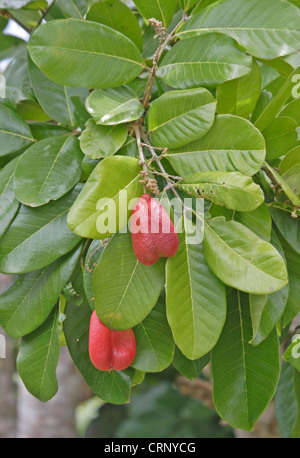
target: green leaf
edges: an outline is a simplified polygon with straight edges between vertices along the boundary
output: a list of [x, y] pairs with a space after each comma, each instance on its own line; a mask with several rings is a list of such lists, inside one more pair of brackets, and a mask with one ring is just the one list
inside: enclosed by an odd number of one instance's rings
[[84, 88], [74, 88], [60, 85], [55, 83], [42, 72], [39, 69], [29, 57], [28, 60], [28, 64], [32, 88], [36, 96], [39, 103], [50, 117], [58, 122], [72, 126], [75, 126], [75, 107], [72, 101], [72, 97], [77, 96], [86, 98], [88, 95], [88, 90]]
[[15, 216], [19, 208], [19, 203], [15, 196], [13, 189], [13, 180], [15, 168], [19, 158], [15, 158], [15, 159], [9, 162], [0, 172], [0, 237], [5, 233], [11, 222]]
[[295, 84], [294, 80], [294, 76], [300, 74], [300, 66], [289, 75], [289, 76], [281, 88], [266, 106], [262, 112], [259, 116], [255, 121], [255, 125], [261, 132], [268, 127], [268, 126], [273, 120], [280, 112], [289, 98], [290, 98]]
[[229, 172], [238, 171], [245, 175], [253, 175], [259, 171], [263, 163], [265, 156], [265, 144], [264, 139], [260, 132], [248, 120], [231, 115], [218, 115], [213, 126], [207, 134], [202, 138], [176, 150], [170, 150], [164, 155], [168, 160], [177, 173], [184, 177], [191, 174], [200, 171], [227, 171]]
[[95, 270], [93, 277], [93, 289], [95, 300], [95, 308], [100, 319], [107, 327], [118, 330], [132, 328], [141, 322], [151, 311], [157, 302], [165, 281], [164, 268], [165, 263], [163, 259], [151, 266], [145, 266], [138, 261], [133, 250], [131, 237], [131, 233], [123, 234], [119, 233], [114, 236], [107, 246]]
[[81, 19], [83, 19], [88, 8], [88, 0], [59, 0], [56, 2], [58, 7], [64, 12], [67, 17], [71, 17]]
[[58, 320], [59, 316], [58, 311], [54, 311], [44, 323], [37, 329], [30, 334], [22, 338], [17, 359], [17, 370], [24, 384], [29, 392], [41, 401], [45, 402], [50, 400], [56, 394], [58, 387], [56, 376], [56, 369], [58, 364], [60, 349], [59, 338], [60, 340], [61, 325]]
[[71, 275], [74, 269], [79, 257], [81, 249], [81, 245], [68, 254], [64, 256], [45, 268], [24, 275], [16, 276], [8, 288], [0, 297], [0, 316], [1, 326], [5, 329], [7, 333], [16, 338], [30, 333], [39, 327], [47, 318], [58, 300], [60, 294]]
[[224, 286], [214, 275], [209, 268], [203, 254], [202, 244], [190, 244], [189, 236], [191, 228], [189, 220], [185, 219], [185, 230], [178, 233], [179, 241], [179, 248], [177, 253], [174, 257], [167, 260], [166, 269], [166, 294], [167, 316], [176, 345], [187, 358], [195, 360], [207, 354], [215, 345], [220, 335], [226, 316], [226, 299]]
[[282, 160], [279, 165], [279, 170], [280, 174], [290, 187], [291, 189], [295, 190], [295, 193], [299, 195], [300, 193], [300, 146], [297, 146], [286, 154]]
[[94, 90], [89, 96], [86, 101], [86, 109], [96, 120], [98, 125], [99, 124], [107, 126], [129, 122], [139, 119], [143, 115], [144, 109], [137, 96], [129, 87], [119, 87], [118, 88], [105, 90], [99, 89]]
[[220, 416], [232, 426], [245, 430], [252, 430], [257, 420], [270, 403], [274, 395], [280, 372], [279, 355], [279, 342], [275, 331], [259, 345], [254, 347], [248, 343], [252, 336], [251, 321], [247, 296], [233, 290], [228, 296], [227, 304], [228, 308], [227, 320], [220, 338], [211, 355], [211, 367], [213, 379], [213, 396], [216, 409]]
[[41, 206], [47, 203], [51, 200], [57, 200], [68, 192], [79, 182], [82, 172], [81, 167], [81, 163], [83, 155], [80, 149], [78, 139], [68, 136], [56, 136], [41, 141], [33, 145], [23, 154], [19, 160], [15, 171], [14, 180], [14, 190], [16, 198], [22, 203], [34, 207]]
[[[140, 197], [143, 193], [143, 188], [140, 182], [140, 168], [138, 164], [138, 159], [122, 156], [113, 156], [102, 160], [96, 167], [90, 176], [78, 198], [71, 209], [68, 216], [68, 225], [73, 232], [84, 237], [94, 239], [104, 239], [126, 226], [131, 213], [127, 205], [132, 199]], [[127, 195], [127, 203], [123, 202]], [[127, 210], [123, 212], [124, 204]], [[107, 219], [109, 224], [104, 225]]]
[[173, 360], [175, 345], [170, 327], [167, 320], [164, 300], [160, 299], [157, 304], [146, 318], [134, 328], [137, 350], [135, 358], [131, 366], [141, 371], [150, 372], [160, 372], [170, 366]]
[[248, 228], [253, 232], [260, 238], [267, 241], [270, 241], [272, 225], [272, 220], [268, 208], [266, 204], [262, 204], [254, 210], [250, 212], [235, 212], [234, 219]]
[[[38, 27], [31, 37], [28, 46], [29, 53], [35, 64], [51, 79], [57, 83], [68, 86], [95, 88], [98, 87], [105, 88], [119, 86], [135, 78], [144, 69], [144, 62], [138, 49], [127, 37], [102, 24], [74, 19], [51, 21]], [[85, 71], [79, 72], [78, 68], [84, 66]], [[89, 39], [82, 40], [83, 35]]]
[[299, 390], [300, 382], [300, 374], [296, 371], [294, 367], [283, 361], [279, 382], [275, 398], [275, 411], [280, 433], [282, 438], [300, 438], [300, 394]]
[[2, 33], [1, 32], [0, 51], [0, 60], [13, 57], [14, 55], [18, 55], [18, 54], [21, 50], [25, 50], [26, 42], [19, 38], [14, 36], [6, 35]]
[[300, 264], [300, 260], [299, 256], [283, 238], [279, 237], [280, 242], [284, 250], [284, 254], [286, 258], [288, 272], [289, 282], [289, 293], [287, 303], [284, 312], [282, 320], [282, 324], [283, 328], [289, 325], [291, 321], [300, 311], [300, 287], [299, 280]]
[[31, 272], [49, 265], [57, 259], [72, 250], [80, 241], [79, 237], [71, 233], [66, 223], [67, 213], [80, 191], [81, 187], [78, 186], [57, 201], [38, 208], [30, 208], [22, 205], [16, 217], [8, 230], [0, 240], [0, 272], [5, 273], [24, 273]]
[[219, 34], [208, 34], [203, 36], [191, 38], [188, 40], [182, 40], [176, 43], [172, 49], [166, 54], [159, 66], [157, 75], [163, 82], [172, 87], [179, 89], [195, 88], [200, 86], [215, 87], [224, 82], [230, 80], [243, 76], [250, 72], [252, 60], [250, 56], [247, 55], [235, 46], [235, 42], [232, 38]]
[[300, 373], [300, 335], [298, 334], [297, 334], [293, 336], [292, 341], [288, 347], [283, 355], [283, 359], [287, 362], [294, 366], [296, 370]]
[[95, 119], [91, 119], [86, 123], [86, 128], [80, 136], [80, 146], [83, 153], [92, 159], [104, 158], [114, 154], [120, 149], [127, 139], [127, 128], [123, 125], [107, 126], [97, 125]]
[[143, 48], [143, 36], [137, 19], [131, 10], [125, 4], [118, 0], [102, 0], [93, 4], [89, 10], [86, 17], [87, 20], [97, 22], [105, 25], [120, 32], [132, 40], [141, 51]]
[[249, 301], [252, 322], [253, 332], [253, 337], [250, 343], [257, 345], [261, 343], [270, 333], [276, 326], [276, 325], [280, 320], [283, 314], [287, 302], [289, 289], [287, 285], [284, 288], [270, 295], [258, 295], [250, 294]]
[[96, 369], [92, 364], [89, 358], [88, 349], [89, 327], [91, 311], [86, 299], [81, 306], [74, 305], [72, 302], [67, 302], [65, 312], [66, 318], [64, 322], [64, 333], [66, 338], [68, 349], [73, 360], [76, 365], [94, 394], [104, 401], [114, 404], [124, 404], [129, 402], [132, 383], [135, 372], [134, 370], [103, 372]]
[[295, 121], [289, 118], [279, 117], [274, 119], [262, 133], [265, 139], [266, 143], [266, 160], [272, 160], [284, 155], [289, 151], [296, 146], [297, 142], [297, 130], [296, 132], [297, 125]]
[[105, 245], [102, 241], [97, 240], [93, 240], [89, 247], [86, 255], [85, 262], [83, 270], [83, 282], [85, 294], [90, 306], [93, 311], [95, 307], [94, 300], [93, 286], [92, 285], [95, 268], [99, 262], [103, 253]]
[[185, 357], [176, 346], [175, 353], [173, 363], [174, 367], [184, 376], [191, 380], [195, 380], [210, 361], [210, 353], [202, 357], [195, 360], [191, 360]]
[[10, 62], [4, 73], [5, 79], [5, 94], [6, 98], [16, 103], [26, 100], [34, 100], [34, 95], [31, 87], [31, 83], [28, 70], [28, 65], [27, 60], [17, 57]]
[[271, 215], [274, 222], [281, 235], [282, 235], [289, 246], [298, 254], [300, 254], [300, 230], [299, 223], [298, 219], [294, 218], [288, 213], [275, 208], [270, 208]]
[[291, 102], [286, 105], [280, 113], [281, 118], [282, 117], [288, 117], [292, 119], [296, 122], [297, 126], [300, 126], [300, 98], [297, 98]]
[[148, 128], [151, 133], [150, 137], [153, 145], [158, 147], [177, 148], [185, 145], [204, 136], [212, 126], [215, 118], [216, 102], [214, 98], [209, 91], [203, 88], [178, 91], [169, 91], [154, 101], [149, 110], [148, 124]]
[[280, 186], [288, 198], [295, 207], [300, 207], [300, 197], [294, 193], [294, 192], [290, 187], [283, 177], [280, 176], [278, 172], [267, 163], [265, 163], [266, 168], [269, 170], [275, 179], [275, 180]]
[[181, 38], [188, 38], [192, 36], [205, 34], [209, 33], [220, 32], [230, 36], [236, 40], [246, 49], [248, 53], [260, 58], [269, 59], [293, 53], [297, 51], [299, 47], [300, 33], [300, 13], [299, 9], [288, 3], [280, 0], [266, 0], [262, 3], [261, 0], [224, 0], [213, 4], [193, 15], [189, 21], [181, 28], [177, 34]]
[[204, 255], [213, 273], [226, 284], [242, 291], [257, 294], [269, 294], [281, 289], [287, 284], [287, 273], [285, 264], [282, 258], [278, 252], [271, 244], [260, 239], [251, 231], [241, 224], [235, 221], [227, 221], [222, 217], [218, 217], [207, 221], [205, 228], [204, 247]]
[[29, 145], [34, 142], [29, 126], [26, 123], [21, 116], [9, 108], [0, 103], [0, 142], [1, 146], [0, 157], [16, 152], [21, 149]]
[[138, 9], [141, 15], [147, 20], [154, 18], [159, 21], [161, 21], [163, 25], [166, 29], [171, 22], [176, 8], [176, 0], [154, 0], [150, 2], [147, 0], [135, 0], [134, 2]]
[[18, 9], [22, 8], [26, 6], [31, 7], [35, 7], [36, 4], [38, 8], [40, 5], [42, 8], [45, 7], [45, 1], [22, 0], [0, 0], [0, 8], [7, 9]]
[[229, 209], [245, 212], [252, 211], [264, 202], [264, 195], [261, 189], [250, 177], [243, 175], [238, 172], [197, 172], [187, 177], [181, 182], [178, 183], [177, 188], [195, 197], [200, 197], [208, 199], [218, 205], [224, 206]]
[[251, 72], [246, 75], [226, 82], [217, 87], [216, 95], [217, 99], [217, 108], [218, 114], [233, 114], [248, 119], [253, 112], [261, 92], [262, 78], [260, 68], [256, 61], [253, 61]]

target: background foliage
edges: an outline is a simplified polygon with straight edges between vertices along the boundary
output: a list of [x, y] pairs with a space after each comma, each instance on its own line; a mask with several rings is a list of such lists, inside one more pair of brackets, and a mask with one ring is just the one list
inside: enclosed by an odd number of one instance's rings
[[[300, 150], [299, 133], [300, 117], [300, 3], [286, 0], [158, 0], [154, 1], [86, 0], [58, 1], [0, 0], [0, 60], [10, 58], [4, 73], [6, 83], [5, 96], [0, 99], [0, 272], [15, 275], [12, 283], [0, 298], [0, 324], [11, 336], [21, 339], [17, 362], [18, 371], [29, 392], [46, 402], [57, 392], [56, 369], [61, 345], [65, 345], [94, 394], [110, 404], [127, 404], [146, 374], [160, 372], [172, 366], [186, 377], [194, 380], [209, 363], [211, 368], [214, 401], [218, 414], [232, 426], [250, 431], [275, 395], [278, 423], [282, 437], [300, 437], [300, 393], [297, 330], [292, 322], [300, 310], [299, 264]], [[129, 200], [142, 195], [141, 170], [147, 186], [154, 179], [162, 197], [187, 197], [204, 200], [204, 216], [194, 210], [194, 216], [204, 228], [204, 243], [188, 244], [188, 220], [184, 217], [178, 255], [149, 267], [141, 265], [134, 256], [130, 235], [119, 232], [127, 223], [131, 212], [122, 212], [118, 195], [126, 189]], [[94, 307], [102, 321], [114, 329], [134, 328], [138, 351], [132, 366], [124, 371], [100, 372], [93, 367], [87, 353], [89, 319]], [[97, 204], [102, 197], [115, 204], [119, 221], [116, 228], [101, 229], [106, 207]], [[174, 400], [172, 389], [168, 384], [153, 386], [154, 396], [165, 397], [181, 409], [195, 409], [185, 399]], [[8, 20], [14, 20], [28, 32], [28, 42], [4, 33]], [[134, 416], [120, 431], [129, 431], [146, 413], [138, 410], [140, 393], [131, 399]], [[146, 418], [157, 418], [154, 407]], [[284, 351], [283, 365], [280, 356], [280, 343]], [[199, 412], [209, 422], [214, 420]]]

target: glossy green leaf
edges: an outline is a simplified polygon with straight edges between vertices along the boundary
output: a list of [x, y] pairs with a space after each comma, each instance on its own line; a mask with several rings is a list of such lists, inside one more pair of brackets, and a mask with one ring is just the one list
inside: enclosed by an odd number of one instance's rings
[[122, 125], [112, 126], [105, 126], [97, 125], [95, 120], [92, 119], [87, 122], [86, 127], [80, 137], [80, 146], [83, 153], [92, 159], [104, 158], [113, 154], [121, 148], [127, 138], [127, 132], [126, 127]]
[[171, 330], [167, 320], [164, 300], [160, 299], [148, 316], [134, 328], [137, 350], [135, 358], [131, 366], [141, 371], [150, 372], [160, 372], [168, 367], [172, 362], [174, 354], [175, 346]]
[[282, 117], [288, 117], [292, 119], [296, 122], [297, 126], [300, 126], [300, 98], [296, 98], [296, 99], [286, 105], [280, 113], [281, 118]]
[[56, 5], [65, 13], [66, 17], [70, 17], [74, 18], [83, 19], [88, 8], [88, 0], [57, 0]]
[[215, 276], [209, 268], [203, 254], [202, 244], [191, 244], [189, 238], [189, 229], [188, 220], [185, 220], [185, 230], [178, 234], [179, 240], [179, 249], [175, 256], [167, 260], [166, 269], [166, 293], [167, 317], [177, 346], [186, 357], [194, 360], [206, 355], [215, 345], [220, 335], [226, 316], [226, 301], [224, 285]]
[[28, 61], [29, 71], [33, 90], [39, 103], [50, 117], [58, 122], [72, 126], [75, 126], [75, 107], [72, 101], [72, 97], [77, 96], [86, 98], [88, 95], [88, 90], [84, 88], [74, 88], [60, 85], [55, 83], [42, 72], [39, 69], [29, 57]]
[[178, 348], [179, 347], [175, 347], [175, 353], [173, 363], [174, 367], [184, 376], [191, 380], [195, 380], [210, 361], [210, 353], [202, 357], [195, 360], [191, 360], [185, 357]]
[[56, 393], [58, 389], [56, 374], [56, 369], [58, 364], [60, 349], [60, 340], [61, 325], [59, 321], [59, 314], [56, 309], [40, 327], [28, 335], [22, 338], [17, 358], [17, 370], [24, 384], [29, 392], [38, 399], [44, 402], [49, 401]]
[[295, 121], [289, 118], [279, 117], [273, 120], [268, 126], [267, 128], [262, 131], [266, 142], [266, 160], [272, 160], [284, 155], [289, 151], [295, 147], [297, 143], [297, 130], [296, 132], [297, 125]]
[[247, 120], [231, 115], [218, 115], [213, 126], [207, 134], [202, 138], [176, 150], [170, 150], [164, 155], [168, 160], [177, 173], [184, 177], [193, 173], [200, 171], [227, 171], [229, 172], [238, 171], [245, 175], [254, 175], [262, 166], [265, 156], [265, 142], [263, 137], [259, 131]]
[[0, 157], [8, 154], [13, 153], [29, 145], [34, 142], [29, 126], [26, 123], [21, 116], [20, 116], [14, 111], [0, 103], [0, 142], [1, 146], [0, 151]]
[[291, 188], [288, 184], [283, 177], [280, 176], [278, 172], [267, 163], [264, 164], [274, 178], [276, 182], [282, 189], [287, 197], [295, 207], [300, 207], [300, 198]]
[[124, 234], [119, 233], [114, 236], [107, 246], [95, 270], [93, 277], [93, 289], [95, 300], [95, 307], [100, 320], [108, 327], [114, 329], [126, 329], [131, 328], [139, 324], [151, 311], [157, 302], [165, 281], [164, 268], [165, 263], [163, 258], [151, 266], [145, 266], [138, 261], [134, 253], [130, 233]]
[[9, 162], [0, 172], [0, 237], [5, 233], [11, 222], [15, 216], [19, 208], [19, 203], [15, 196], [13, 189], [13, 181], [14, 173], [18, 159], [16, 158]]
[[68, 128], [63, 126], [50, 123], [42, 122], [38, 122], [34, 123], [30, 123], [30, 129], [35, 140], [38, 141], [51, 137], [59, 135], [70, 134], [71, 134], [71, 130]]
[[[131, 212], [127, 205], [132, 199], [140, 197], [143, 193], [143, 188], [140, 182], [140, 168], [138, 164], [138, 159], [122, 156], [113, 156], [105, 159], [98, 164], [90, 176], [78, 198], [71, 209], [68, 216], [68, 225], [73, 232], [84, 237], [94, 239], [103, 239], [108, 237], [127, 225], [128, 220]], [[123, 212], [123, 205], [127, 207]], [[123, 201], [127, 196], [127, 202]]]
[[255, 107], [261, 92], [262, 77], [259, 65], [254, 60], [253, 62], [251, 72], [246, 75], [226, 82], [217, 87], [216, 95], [217, 101], [217, 108], [218, 114], [233, 114], [248, 119]]
[[19, 55], [18, 54], [21, 50], [25, 50], [26, 42], [19, 38], [14, 36], [8, 35], [1, 33], [0, 50], [0, 59], [10, 58], [15, 55]]
[[276, 226], [280, 233], [288, 244], [296, 253], [300, 254], [300, 230], [299, 223], [298, 219], [292, 218], [290, 214], [275, 208], [271, 208], [270, 210], [272, 218]]
[[250, 294], [249, 301], [251, 316], [253, 331], [253, 337], [251, 341], [252, 345], [259, 345], [270, 333], [276, 326], [276, 325], [280, 320], [283, 314], [287, 302], [289, 289], [288, 285], [278, 291], [269, 295], [258, 295]]
[[86, 17], [87, 20], [100, 23], [119, 31], [133, 41], [141, 51], [143, 47], [143, 39], [141, 29], [135, 16], [128, 6], [127, 6], [119, 0], [102, 0], [93, 4], [89, 10]]
[[300, 374], [296, 371], [294, 367], [284, 361], [281, 369], [281, 373], [275, 398], [275, 411], [280, 433], [282, 438], [300, 438], [300, 393], [299, 389], [300, 385]]
[[300, 285], [299, 280], [300, 264], [300, 260], [299, 256], [283, 238], [284, 237], [279, 236], [280, 242], [284, 250], [284, 254], [286, 258], [288, 272], [289, 282], [289, 293], [287, 302], [282, 319], [282, 324], [283, 328], [289, 325], [292, 320], [300, 311]]
[[275, 331], [259, 345], [255, 347], [248, 343], [251, 339], [252, 335], [251, 321], [247, 296], [234, 290], [229, 294], [227, 303], [228, 311], [226, 322], [220, 338], [211, 355], [211, 367], [213, 379], [213, 394], [215, 406], [220, 416], [232, 426], [245, 430], [252, 430], [256, 422], [273, 398], [280, 373], [279, 352], [279, 342]]
[[16, 103], [26, 100], [34, 100], [34, 95], [31, 86], [30, 76], [29, 76], [27, 60], [17, 57], [10, 62], [4, 73], [5, 79], [5, 94], [6, 98]]
[[71, 232], [67, 225], [67, 214], [71, 206], [80, 192], [81, 186], [78, 186], [57, 201], [38, 208], [31, 208], [22, 205], [16, 217], [8, 230], [0, 240], [0, 271], [4, 273], [24, 273], [31, 272], [49, 265], [57, 259], [72, 250], [79, 242], [80, 238]]
[[280, 163], [279, 168], [280, 175], [281, 175], [290, 187], [294, 190], [295, 194], [300, 194], [300, 146], [298, 146], [293, 149], [287, 153]]
[[69, 279], [74, 269], [79, 257], [81, 249], [81, 245], [68, 254], [64, 256], [45, 268], [24, 275], [16, 276], [8, 288], [0, 297], [0, 318], [1, 326], [5, 329], [7, 333], [16, 338], [30, 333], [36, 329], [46, 320], [57, 301], [62, 290]]
[[[73, 19], [51, 21], [38, 27], [31, 37], [28, 46], [30, 56], [37, 66], [51, 79], [57, 83], [68, 86], [93, 88], [98, 87], [105, 88], [119, 86], [135, 78], [144, 69], [144, 63], [141, 54], [134, 44], [128, 38], [116, 31], [101, 24]], [[78, 72], [78, 68], [84, 66], [85, 71]], [[85, 40], [81, 40], [84, 35]]]
[[297, 51], [299, 47], [300, 35], [300, 13], [299, 9], [287, 2], [279, 0], [266, 0], [262, 2], [258, 0], [225, 0], [213, 4], [193, 15], [191, 19], [179, 30], [178, 35], [181, 38], [188, 38], [192, 36], [210, 33], [219, 32], [229, 35], [236, 40], [246, 49], [248, 53], [260, 58], [269, 59], [293, 53]]
[[79, 142], [76, 138], [68, 136], [56, 136], [40, 141], [29, 148], [20, 158], [17, 165], [14, 176], [14, 190], [16, 198], [22, 203], [34, 207], [41, 206], [47, 203], [51, 200], [57, 200], [68, 192], [79, 182], [82, 172], [81, 167], [81, 163], [83, 156], [79, 146]]
[[283, 359], [295, 367], [295, 368], [300, 374], [300, 335], [298, 334], [297, 334], [292, 337], [292, 340], [290, 344], [283, 355]]
[[213, 273], [226, 284], [242, 291], [257, 294], [269, 294], [281, 289], [287, 284], [287, 272], [285, 264], [282, 258], [278, 252], [271, 244], [260, 239], [251, 231], [241, 224], [235, 221], [227, 221], [221, 217], [208, 220], [205, 227], [204, 246], [204, 255]]
[[268, 208], [266, 204], [262, 204], [254, 210], [249, 212], [235, 212], [234, 219], [248, 228], [253, 232], [260, 238], [267, 241], [270, 241], [272, 225], [272, 220]]
[[104, 401], [114, 404], [124, 404], [129, 402], [131, 388], [135, 371], [131, 368], [124, 371], [119, 371], [103, 372], [96, 369], [92, 364], [89, 358], [88, 349], [89, 327], [91, 312], [90, 308], [86, 300], [79, 307], [71, 302], [67, 302], [65, 310], [66, 318], [64, 322], [64, 333], [66, 338], [68, 349], [73, 360], [76, 365], [94, 394]]
[[93, 288], [92, 284], [93, 282], [93, 275], [96, 267], [100, 260], [104, 250], [105, 244], [101, 241], [97, 240], [93, 240], [89, 247], [86, 255], [85, 262], [83, 268], [83, 284], [86, 297], [92, 310], [95, 308]]
[[141, 15], [147, 20], [154, 18], [161, 22], [166, 29], [171, 22], [175, 12], [176, 4], [176, 0], [154, 0], [150, 2], [147, 0], [136, 0], [134, 2], [138, 9]]
[[268, 126], [281, 111], [287, 101], [291, 96], [295, 84], [294, 77], [300, 73], [300, 67], [299, 67], [293, 71], [286, 80], [280, 89], [270, 101], [263, 109], [255, 121], [255, 125], [258, 129], [262, 131], [268, 127]]
[[164, 94], [153, 102], [149, 111], [148, 124], [148, 128], [151, 133], [150, 137], [153, 145], [158, 147], [177, 148], [185, 145], [204, 136], [212, 126], [215, 118], [216, 102], [214, 98], [209, 91], [203, 88], [177, 91], [170, 91]]
[[129, 122], [139, 119], [143, 115], [144, 109], [136, 94], [129, 87], [117, 87], [119, 88], [105, 90], [99, 89], [94, 90], [89, 96], [86, 101], [86, 109], [96, 120], [98, 124], [107, 126]]
[[252, 58], [236, 47], [234, 40], [221, 34], [209, 34], [202, 36], [179, 41], [175, 45], [166, 55], [160, 64], [156, 75], [163, 80], [163, 82], [172, 87], [179, 89], [195, 88], [201, 86], [215, 87], [224, 82], [230, 80], [243, 76], [250, 72], [251, 68]]
[[218, 205], [224, 206], [229, 209], [245, 212], [252, 211], [264, 202], [264, 194], [259, 186], [253, 182], [252, 178], [241, 174], [238, 172], [198, 172], [186, 177], [183, 181], [178, 183], [177, 188], [194, 197], [200, 197], [208, 199]]

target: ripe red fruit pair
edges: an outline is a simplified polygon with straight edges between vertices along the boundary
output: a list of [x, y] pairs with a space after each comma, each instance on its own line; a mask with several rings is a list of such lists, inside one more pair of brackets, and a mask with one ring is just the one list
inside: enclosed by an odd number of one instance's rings
[[[151, 265], [158, 261], [159, 257], [172, 257], [177, 253], [178, 247], [178, 237], [173, 224], [165, 210], [159, 202], [148, 194], [143, 194], [136, 204], [132, 212], [131, 230], [133, 246], [136, 257], [143, 265]], [[132, 329], [121, 331], [112, 330], [106, 327], [99, 319], [95, 310], [91, 317], [90, 323], [89, 344], [89, 352], [91, 361], [96, 368], [102, 371], [123, 370], [130, 366], [135, 358], [136, 350], [136, 345], [135, 336]]]

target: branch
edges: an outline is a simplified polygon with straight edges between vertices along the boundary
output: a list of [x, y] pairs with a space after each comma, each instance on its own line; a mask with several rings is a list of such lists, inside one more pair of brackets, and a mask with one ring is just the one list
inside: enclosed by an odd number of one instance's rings
[[42, 13], [43, 13], [41, 17], [35, 27], [36, 28], [41, 24], [43, 20], [46, 16], [54, 4], [56, 0], [53, 0], [47, 8], [48, 9], [43, 10]]
[[29, 34], [31, 34], [32, 30], [24, 24], [11, 13], [9, 11], [5, 10], [0, 10], [0, 16], [6, 18], [6, 19], [10, 19], [14, 21]]

